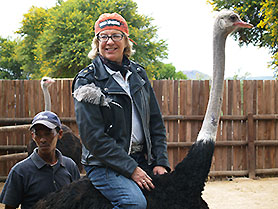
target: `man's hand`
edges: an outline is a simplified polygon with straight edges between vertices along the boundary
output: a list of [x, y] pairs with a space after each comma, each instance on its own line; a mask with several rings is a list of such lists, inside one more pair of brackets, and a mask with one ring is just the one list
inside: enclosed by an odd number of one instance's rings
[[165, 173], [167, 173], [167, 171], [164, 167], [160, 166], [155, 166], [153, 169], [154, 176], [155, 175], [161, 175]]

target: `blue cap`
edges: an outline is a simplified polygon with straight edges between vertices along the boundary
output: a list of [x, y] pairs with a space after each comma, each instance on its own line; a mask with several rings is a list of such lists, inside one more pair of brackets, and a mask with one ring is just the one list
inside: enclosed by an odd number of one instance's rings
[[53, 129], [57, 127], [61, 128], [61, 123], [59, 117], [54, 113], [50, 111], [44, 111], [39, 113], [33, 118], [31, 127], [29, 128], [31, 129], [37, 124], [41, 124], [49, 128], [49, 129]]

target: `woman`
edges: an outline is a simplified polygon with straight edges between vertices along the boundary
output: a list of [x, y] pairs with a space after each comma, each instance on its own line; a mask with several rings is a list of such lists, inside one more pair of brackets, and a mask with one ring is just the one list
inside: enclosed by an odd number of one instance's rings
[[167, 153], [166, 134], [160, 110], [152, 88], [145, 71], [141, 66], [129, 60], [133, 51], [129, 36], [128, 26], [124, 18], [120, 15], [116, 13], [106, 13], [101, 15], [95, 24], [95, 36], [92, 43], [92, 49], [88, 56], [93, 59], [93, 63], [81, 71], [75, 78], [73, 84], [73, 91], [75, 107], [76, 119], [83, 144], [82, 159], [86, 172], [92, 183], [105, 197], [111, 201], [115, 208], [146, 208], [147, 203], [141, 189], [145, 189], [150, 190], [154, 188], [152, 180], [142, 168], [151, 168], [155, 175], [160, 175], [170, 171]]

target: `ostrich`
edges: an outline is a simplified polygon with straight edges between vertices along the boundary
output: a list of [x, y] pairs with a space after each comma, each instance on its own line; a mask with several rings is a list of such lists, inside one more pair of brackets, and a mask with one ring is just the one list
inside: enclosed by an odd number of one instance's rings
[[[207, 204], [202, 198], [202, 193], [210, 168], [213, 154], [221, 108], [224, 78], [225, 57], [225, 44], [227, 36], [237, 28], [250, 28], [253, 26], [242, 21], [238, 15], [231, 11], [227, 10], [220, 12], [214, 23], [213, 46], [213, 76], [212, 87], [210, 93], [209, 101], [204, 121], [196, 141], [191, 147], [188, 154], [183, 161], [178, 164], [173, 172], [159, 176], [151, 176], [156, 189], [149, 191], [143, 191], [146, 197], [148, 204], [147, 208], [154, 209], [203, 209], [208, 208]], [[38, 209], [45, 208], [92, 209], [107, 209], [112, 207], [108, 200], [104, 197], [95, 189], [87, 178], [84, 178], [67, 186], [57, 193], [53, 193], [44, 199], [38, 202], [34, 207]]]
[[[67, 126], [63, 124], [62, 125], [63, 135], [61, 139], [57, 141], [57, 148], [61, 151], [63, 155], [69, 157], [73, 160], [74, 160], [77, 165], [79, 169], [79, 171], [82, 171], [81, 157], [82, 147], [81, 142], [79, 138], [73, 134], [72, 130]], [[43, 92], [45, 104], [45, 111], [51, 111], [51, 99], [50, 94], [48, 89], [54, 82], [55, 84], [55, 80], [49, 77], [43, 77], [41, 80], [41, 87]], [[32, 140], [31, 140], [27, 147], [28, 155], [32, 154], [33, 151], [35, 147], [37, 147], [36, 143]]]

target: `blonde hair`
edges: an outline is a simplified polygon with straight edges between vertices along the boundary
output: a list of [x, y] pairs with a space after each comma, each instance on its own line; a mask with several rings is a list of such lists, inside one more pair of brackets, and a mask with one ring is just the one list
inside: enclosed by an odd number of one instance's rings
[[[99, 41], [96, 36], [93, 39], [91, 46], [92, 48], [88, 55], [89, 58], [92, 59], [96, 58], [99, 54]], [[123, 33], [125, 40], [127, 44], [126, 48], [124, 50], [123, 54], [128, 58], [130, 58], [135, 52], [135, 50], [133, 48], [133, 44], [124, 33]]]

